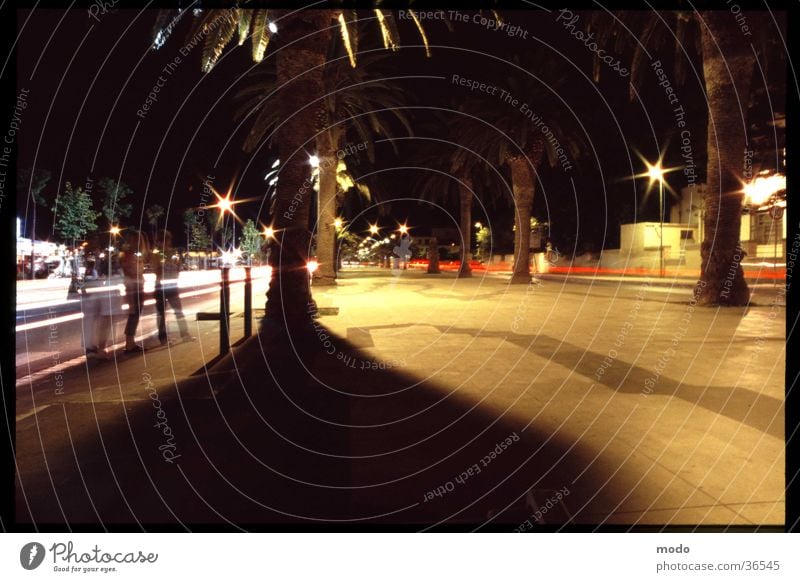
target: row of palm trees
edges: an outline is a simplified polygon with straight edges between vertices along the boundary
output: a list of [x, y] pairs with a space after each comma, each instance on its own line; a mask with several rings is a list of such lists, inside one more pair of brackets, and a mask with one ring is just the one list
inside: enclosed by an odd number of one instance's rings
[[[209, 71], [238, 30], [239, 45], [250, 37], [255, 61], [263, 60], [267, 44], [277, 30], [280, 43], [269, 58], [271, 64], [257, 74], [264, 75], [243, 93], [246, 101], [239, 114], [253, 117], [253, 126], [244, 148], [253, 152], [271, 140], [278, 149], [282, 165], [271, 214], [277, 234], [271, 254], [272, 276], [266, 307], [266, 320], [289, 326], [307, 322], [312, 299], [305, 267], [311, 241], [308, 227], [312, 193], [308, 191], [310, 168], [307, 151], [314, 149], [320, 161], [319, 187], [318, 252], [323, 265], [333, 265], [333, 219], [336, 213], [338, 148], [354, 134], [370, 145], [375, 136], [389, 136], [390, 128], [382, 114], [388, 111], [410, 134], [410, 127], [402, 112], [403, 96], [384, 81], [373, 81], [357, 63], [363, 51], [359, 52], [359, 37], [370, 27], [377, 27], [385, 49], [395, 50], [401, 40], [390, 11], [377, 9], [368, 14], [347, 10], [238, 9], [204, 11], [191, 32], [206, 34], [201, 66]], [[704, 80], [709, 105], [708, 186], [701, 282], [696, 291], [699, 304], [744, 304], [750, 297], [739, 266], [733, 293], [722, 295], [722, 285], [738, 243], [742, 198], [738, 181], [745, 141], [738, 107], [731, 101], [747, 93], [755, 60], [729, 13], [695, 12], [700, 27]], [[475, 99], [450, 109], [459, 121], [448, 126], [446, 140], [457, 145], [457, 152], [439, 170], [457, 177], [463, 255], [460, 276], [469, 276], [468, 240], [475, 183], [504, 165], [510, 173], [510, 185], [500, 178], [515, 205], [515, 264], [512, 283], [528, 283], [529, 220], [539, 170], [546, 160], [554, 161], [554, 144], [540, 129], [519, 122], [519, 112], [498, 106], [487, 108]], [[518, 66], [520, 74], [512, 75], [508, 82], [522, 85], [512, 89], [543, 111], [558, 112], [566, 109], [550, 106], [559, 100], [551, 79], [541, 81], [542, 65], [550, 60], [538, 57]], [[587, 151], [583, 135], [570, 117], [561, 113], [548, 120], [553, 131], [558, 126], [558, 142], [574, 157]], [[615, 19], [597, 43], [625, 37], [625, 15]], [[634, 72], [647, 66], [636, 54]], [[417, 20], [418, 29], [427, 49], [426, 33]], [[332, 283], [332, 272], [322, 272], [322, 278]], [[735, 62], [736, 79], [731, 73], [730, 63]]]

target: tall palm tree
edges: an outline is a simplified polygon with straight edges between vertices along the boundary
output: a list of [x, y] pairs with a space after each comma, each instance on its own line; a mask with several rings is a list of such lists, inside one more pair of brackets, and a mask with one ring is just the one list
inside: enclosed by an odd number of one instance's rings
[[[461, 278], [472, 277], [472, 271], [469, 263], [472, 257], [471, 250], [472, 208], [473, 201], [483, 198], [487, 204], [492, 204], [501, 192], [502, 188], [496, 188], [498, 178], [508, 190], [502, 175], [492, 164], [478, 153], [463, 146], [461, 140], [473, 131], [485, 131], [473, 118], [462, 116], [452, 119], [452, 115], [439, 115], [437, 122], [438, 133], [444, 137], [425, 137], [419, 136], [414, 139], [422, 142], [418, 165], [425, 170], [417, 188], [422, 199], [436, 201], [449, 206], [455, 204], [458, 208], [460, 239], [460, 264], [457, 276]], [[476, 187], [492, 195], [481, 197]]]
[[[464, 117], [458, 124], [458, 143], [468, 150], [473, 150], [497, 166], [505, 166], [511, 171], [511, 194], [515, 207], [515, 238], [514, 263], [511, 283], [526, 284], [530, 282], [530, 219], [538, 174], [547, 160], [552, 167], [560, 163], [565, 170], [572, 168], [572, 162], [585, 151], [583, 135], [575, 129], [575, 121], [566, 114], [565, 107], [557, 96], [557, 89], [564, 79], [563, 71], [557, 68], [552, 58], [541, 58], [534, 52], [527, 55], [523, 64], [517, 58], [514, 63], [518, 68], [497, 83], [513, 95], [524, 99], [531, 114], [523, 114], [520, 108], [497, 102], [497, 97], [485, 95], [473, 97], [463, 104], [459, 117]], [[535, 73], [538, 79], [529, 73]]]
[[49, 170], [38, 168], [32, 169], [21, 169], [17, 175], [17, 188], [19, 192], [29, 191], [31, 199], [32, 211], [32, 218], [30, 234], [31, 242], [31, 278], [35, 277], [36, 210], [38, 206], [46, 206], [47, 202], [42, 195], [43, 191], [52, 177]]
[[[676, 81], [681, 82], [686, 77], [686, 68], [692, 64], [684, 49], [693, 46], [702, 60], [703, 81], [708, 104], [706, 190], [704, 201], [704, 239], [701, 245], [701, 276], [694, 290], [695, 298], [700, 305], [747, 305], [750, 295], [739, 259], [740, 232], [743, 203], [742, 179], [744, 167], [744, 152], [748, 141], [746, 115], [757, 59], [773, 53], [772, 49], [786, 34], [778, 34], [762, 13], [748, 11], [749, 35], [745, 36], [736, 18], [727, 10], [698, 12], [665, 12], [645, 11], [594, 14], [590, 28], [596, 29], [598, 46], [607, 46], [613, 41], [615, 51], [625, 50], [626, 46], [633, 45], [631, 60], [632, 90], [648, 72], [648, 51], [663, 43], [674, 45], [676, 54]], [[637, 38], [631, 38], [630, 30], [636, 31]], [[602, 68], [596, 63], [596, 76]], [[785, 26], [779, 18], [778, 27]]]
[[[318, 269], [314, 274], [314, 285], [335, 285], [336, 269], [335, 243], [336, 239], [335, 220], [347, 187], [352, 185], [367, 193], [364, 185], [356, 185], [347, 169], [353, 155], [344, 149], [349, 142], [357, 152], [365, 151], [370, 161], [374, 162], [374, 139], [394, 135], [393, 125], [402, 126], [409, 135], [413, 132], [403, 109], [406, 92], [390, 80], [372, 77], [369, 69], [384, 57], [380, 54], [370, 54], [361, 58], [358, 68], [351, 67], [348, 55], [330, 57], [323, 70], [324, 94], [322, 101], [325, 115], [324, 128], [314, 139], [318, 164], [318, 215], [316, 220]], [[253, 82], [237, 95], [247, 99], [236, 113], [235, 117], [252, 116], [254, 120], [243, 147], [246, 152], [253, 152], [282, 122], [277, 110], [271, 105], [269, 96], [276, 92], [276, 77], [272, 67], [260, 67], [254, 74]], [[334, 55], [337, 43], [332, 41]]]
[[[237, 36], [240, 46], [250, 36], [254, 61], [260, 62], [274, 33], [281, 46], [275, 53], [279, 91], [275, 95], [282, 121], [276, 132], [280, 158], [283, 165], [275, 199], [276, 240], [270, 240], [272, 277], [267, 295], [266, 320], [290, 327], [302, 326], [310, 322], [312, 301], [306, 266], [310, 237], [307, 225], [311, 200], [306, 184], [310, 176], [310, 166], [302, 154], [304, 146], [325, 128], [325, 110], [319, 98], [325, 94], [323, 71], [334, 26], [338, 29], [354, 67], [358, 51], [358, 13], [354, 10], [333, 9], [329, 10], [250, 9], [238, 8], [205, 10], [194, 23], [188, 39], [196, 44], [203, 39], [202, 68], [208, 72], [219, 59], [225, 47]], [[370, 17], [378, 26], [385, 49], [397, 49], [399, 36], [392, 14], [385, 10], [373, 9]], [[161, 13], [157, 19], [154, 47], [161, 46], [168, 32], [169, 13]], [[427, 40], [419, 19], [413, 11], [409, 11], [412, 16], [427, 47]]]
[[165, 213], [164, 207], [158, 204], [154, 204], [147, 208], [146, 213], [147, 221], [151, 228], [151, 232], [154, 240], [155, 240], [161, 219], [164, 217]]

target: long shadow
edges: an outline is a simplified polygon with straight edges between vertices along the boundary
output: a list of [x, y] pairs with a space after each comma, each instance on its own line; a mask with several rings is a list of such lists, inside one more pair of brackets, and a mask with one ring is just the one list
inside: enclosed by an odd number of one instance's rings
[[[291, 337], [266, 332], [252, 338], [204, 377], [193, 377], [175, 385], [147, 387], [149, 401], [57, 405], [17, 424], [17, 519], [23, 523], [110, 525], [136, 528], [156, 524], [178, 529], [203, 523], [219, 527], [255, 529], [277, 524], [340, 529], [355, 527], [484, 527], [511, 530], [528, 521], [532, 528], [553, 528], [565, 523], [602, 523], [615, 511], [643, 510], [627, 502], [636, 482], [614, 461], [588, 464], [596, 452], [533, 426], [523, 429], [527, 419], [500, 417], [450, 392], [450, 388], [387, 368], [320, 325]], [[550, 343], [534, 349], [562, 358]]]
[[[594, 352], [568, 342], [542, 334], [525, 334], [488, 331], [484, 329], [446, 326], [432, 326], [442, 333], [467, 335], [471, 337], [494, 338], [516, 345], [527, 352], [568, 368], [592, 381], [618, 392], [632, 394], [671, 396], [744, 424], [782, 440], [784, 436], [783, 416], [784, 410], [784, 401], [746, 388], [693, 384], [681, 381], [640, 366], [617, 360], [605, 367], [607, 353]], [[389, 324], [380, 326], [359, 327], [362, 337], [367, 338], [371, 330], [409, 327], [404, 324]], [[647, 380], [655, 381], [651, 389]], [[599, 369], [604, 370], [601, 375], [596, 374]]]

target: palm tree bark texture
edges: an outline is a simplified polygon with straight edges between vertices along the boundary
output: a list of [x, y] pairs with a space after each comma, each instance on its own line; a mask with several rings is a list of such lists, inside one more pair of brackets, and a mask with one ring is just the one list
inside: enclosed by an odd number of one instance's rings
[[707, 146], [708, 155], [704, 221], [705, 233], [701, 248], [701, 277], [695, 289], [695, 298], [700, 305], [745, 305], [749, 300], [749, 291], [741, 268], [740, 230], [743, 200], [741, 179], [747, 142], [747, 107], [755, 61], [750, 43], [742, 38], [735, 19], [726, 11], [702, 12], [701, 35], [703, 65], [709, 112]]
[[509, 158], [507, 162], [511, 170], [512, 186], [512, 192], [515, 204], [515, 241], [513, 273], [511, 279], [511, 284], [527, 284], [531, 281], [530, 270], [530, 219], [535, 190], [535, 178], [534, 173], [543, 160], [545, 151], [543, 142], [538, 140], [532, 144], [527, 156], [520, 155]]
[[276, 240], [271, 241], [270, 263], [272, 272], [265, 310], [266, 321], [290, 328], [308, 323], [313, 313], [309, 274], [307, 268], [310, 245], [309, 214], [314, 193], [310, 165], [307, 158], [308, 142], [314, 143], [322, 102], [305, 107], [323, 94], [323, 71], [330, 35], [331, 11], [308, 10], [295, 13], [286, 19], [281, 34], [283, 45], [276, 55], [279, 86], [284, 87], [276, 98], [284, 121], [278, 131], [279, 148], [282, 167], [277, 188], [275, 216]]
[[336, 234], [335, 222], [337, 210], [337, 170], [338, 160], [336, 152], [338, 145], [340, 131], [335, 127], [330, 127], [319, 135], [317, 141], [317, 153], [319, 160], [319, 186], [316, 251], [317, 260], [319, 265], [313, 276], [313, 285], [318, 286], [330, 286], [336, 284]]

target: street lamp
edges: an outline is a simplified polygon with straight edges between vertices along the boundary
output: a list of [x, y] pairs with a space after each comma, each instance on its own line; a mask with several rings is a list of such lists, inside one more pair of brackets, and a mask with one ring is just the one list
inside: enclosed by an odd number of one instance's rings
[[342, 229], [344, 222], [342, 218], [337, 217], [334, 221], [334, 226], [337, 231]]
[[407, 225], [403, 224], [399, 226], [399, 232], [403, 235], [408, 234], [408, 229]]
[[647, 167], [647, 174], [649, 180], [648, 189], [656, 180], [659, 185], [659, 215], [660, 221], [659, 242], [660, 276], [664, 277], [663, 239], [663, 226], [664, 202], [663, 198], [664, 174], [667, 172], [661, 164], [660, 158], [655, 164], [645, 163]]
[[371, 225], [370, 224], [369, 230], [370, 234], [375, 235], [377, 235], [379, 231], [379, 229], [377, 225], [375, 224]]

